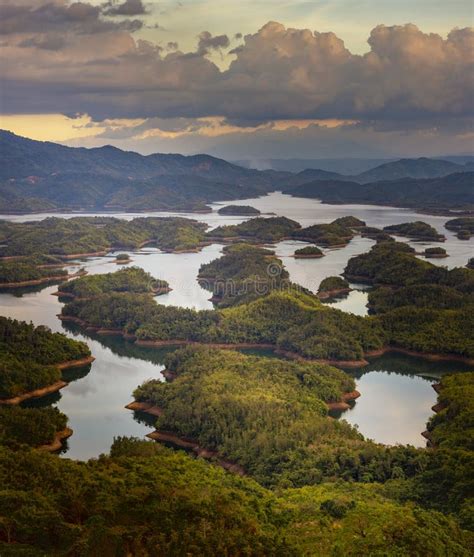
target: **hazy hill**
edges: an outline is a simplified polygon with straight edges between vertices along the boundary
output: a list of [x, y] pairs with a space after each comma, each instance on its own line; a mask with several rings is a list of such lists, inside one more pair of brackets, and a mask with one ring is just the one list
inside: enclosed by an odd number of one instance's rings
[[474, 208], [474, 172], [464, 172], [451, 174], [443, 177], [423, 179], [403, 178], [398, 180], [374, 182], [365, 184], [337, 180], [315, 181], [285, 190], [285, 192], [298, 197], [317, 198], [326, 203], [349, 203], [389, 205], [404, 207], [433, 208]]
[[356, 182], [365, 183], [385, 180], [395, 180], [408, 177], [411, 178], [433, 178], [440, 177], [465, 170], [462, 165], [443, 160], [424, 158], [416, 159], [403, 159], [383, 164], [353, 177]]
[[185, 156], [177, 154], [156, 154], [145, 156], [132, 152], [126, 152], [111, 146], [92, 149], [72, 148], [49, 142], [40, 142], [20, 137], [5, 131], [0, 131], [0, 150], [2, 161], [0, 169], [0, 210], [4, 212], [55, 209], [78, 209], [95, 210], [107, 208], [128, 209], [203, 208], [205, 202], [250, 197], [271, 190], [275, 172], [263, 172], [242, 168], [217, 158], [206, 155]]
[[30, 140], [5, 131], [0, 131], [0, 213], [66, 210], [84, 210], [88, 211], [111, 210], [205, 210], [208, 202], [254, 197], [280, 188], [296, 195], [319, 198], [329, 202], [375, 203], [408, 206], [458, 207], [472, 204], [473, 173], [466, 170], [472, 169], [472, 161], [462, 159], [462, 164], [436, 159], [404, 159], [388, 162], [354, 176], [318, 169], [307, 169], [295, 174], [270, 170], [261, 171], [242, 167], [208, 155], [185, 156], [178, 154], [154, 154], [146, 156], [109, 146], [91, 149], [66, 147], [55, 143]]

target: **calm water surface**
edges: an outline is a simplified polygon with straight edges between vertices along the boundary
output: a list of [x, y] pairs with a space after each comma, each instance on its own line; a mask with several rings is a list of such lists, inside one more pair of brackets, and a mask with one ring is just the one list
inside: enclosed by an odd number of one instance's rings
[[[161, 378], [162, 362], [167, 351], [146, 349], [128, 343], [117, 337], [86, 337], [70, 326], [66, 328], [56, 316], [61, 310], [61, 303], [52, 293], [56, 291], [55, 285], [40, 290], [25, 291], [21, 296], [10, 292], [0, 293], [0, 311], [2, 315], [45, 325], [88, 343], [96, 360], [89, 369], [68, 372], [69, 385], [59, 393], [32, 403], [36, 405], [56, 404], [68, 417], [75, 434], [68, 440], [66, 456], [84, 459], [107, 452], [115, 436], [122, 435], [144, 436], [152, 426], [136, 420], [132, 412], [123, 408], [131, 400], [133, 389], [148, 378]], [[358, 389], [362, 394], [352, 409], [343, 414], [343, 418], [359, 426], [360, 431], [368, 437], [387, 444], [408, 443], [418, 446], [425, 445], [421, 435], [436, 399], [431, 384], [445, 372], [464, 370], [457, 364], [435, 364], [414, 358], [385, 356], [376, 360], [355, 375]], [[386, 207], [354, 205], [324, 205], [315, 200], [295, 198], [279, 193], [274, 193], [256, 199], [240, 200], [233, 203], [253, 205], [262, 211], [294, 219], [304, 226], [331, 221], [341, 216], [353, 215], [376, 227], [416, 220], [426, 221], [448, 237], [443, 246], [451, 257], [431, 262], [449, 267], [464, 266], [474, 250], [474, 240], [461, 241], [442, 227], [447, 217], [420, 215], [410, 210]], [[156, 277], [167, 280], [173, 291], [157, 298], [158, 303], [203, 309], [212, 309], [209, 292], [201, 288], [196, 280], [199, 266], [220, 256], [223, 246], [215, 244], [203, 249], [200, 253], [182, 254], [165, 254], [154, 248], [147, 248], [131, 254], [133, 265], [138, 265]], [[315, 292], [323, 278], [341, 273], [350, 257], [369, 250], [374, 241], [357, 236], [346, 248], [324, 251], [325, 257], [318, 259], [295, 259], [291, 256], [304, 243], [293, 241], [279, 242], [274, 248], [283, 261], [293, 281]], [[245, 218], [220, 216], [215, 212], [201, 215], [176, 213], [113, 213], [118, 218], [131, 219], [137, 216], [184, 216], [205, 222], [211, 227], [242, 222]], [[362, 285], [352, 285], [354, 289], [349, 296], [332, 304], [339, 309], [361, 315], [366, 315], [367, 292]], [[111, 252], [110, 256], [90, 259], [83, 264], [90, 274], [113, 272], [118, 269]], [[52, 214], [0, 217], [12, 221], [40, 220]], [[410, 243], [419, 251], [436, 244]], [[212, 205], [215, 210], [229, 202]], [[77, 215], [57, 215], [66, 218]]]

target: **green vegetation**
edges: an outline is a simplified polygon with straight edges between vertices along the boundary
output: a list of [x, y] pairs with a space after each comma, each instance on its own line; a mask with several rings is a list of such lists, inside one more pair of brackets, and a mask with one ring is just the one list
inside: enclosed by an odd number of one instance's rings
[[58, 292], [63, 295], [68, 295], [79, 298], [89, 298], [99, 296], [103, 294], [128, 292], [133, 293], [148, 293], [152, 294], [161, 291], [166, 291], [170, 288], [166, 281], [156, 279], [139, 267], [128, 267], [113, 273], [84, 276], [63, 284], [58, 287]]
[[254, 344], [271, 344], [283, 350], [297, 353], [308, 358], [320, 359], [357, 360], [363, 357], [364, 352], [383, 347], [385, 338], [383, 332], [375, 320], [348, 314], [322, 305], [316, 296], [301, 292], [295, 288], [288, 291], [276, 290], [251, 302], [215, 311], [198, 311], [150, 303], [149, 296], [134, 294], [109, 294], [91, 300], [75, 301], [65, 304], [62, 315], [80, 319], [92, 326], [108, 328], [117, 328], [142, 340], [153, 341], [191, 341], [212, 344], [218, 343], [231, 344], [249, 343]]
[[[350, 227], [339, 223], [342, 219], [336, 219], [338, 220], [328, 224], [317, 224], [301, 229], [293, 231], [292, 236], [295, 239], [304, 241], [308, 241], [321, 246], [326, 247], [344, 246], [353, 238], [354, 234]], [[352, 222], [352, 217], [348, 217]]]
[[221, 215], [244, 216], [256, 216], [262, 214], [259, 210], [251, 206], [243, 205], [228, 205], [220, 208], [217, 212]]
[[445, 223], [445, 228], [453, 231], [466, 230], [474, 234], [474, 217], [461, 217], [450, 220]]
[[459, 309], [474, 303], [474, 298], [473, 294], [467, 295], [451, 287], [433, 284], [416, 284], [400, 288], [380, 287], [373, 290], [369, 291], [368, 299], [371, 312], [376, 313], [384, 313], [393, 309], [401, 307], [412, 307], [438, 309]]
[[201, 286], [213, 292], [213, 299], [220, 307], [224, 307], [251, 301], [275, 289], [290, 289], [291, 285], [288, 280], [289, 274], [284, 268], [282, 261], [276, 257], [272, 251], [251, 245], [238, 243], [226, 246], [222, 257], [200, 266], [198, 278]]
[[116, 257], [117, 262], [127, 262], [131, 259], [130, 258], [129, 254], [125, 253], [118, 253]]
[[53, 333], [46, 327], [41, 326], [36, 328], [31, 324], [10, 319], [0, 317], [0, 398], [4, 399], [14, 397], [30, 391], [50, 385], [59, 380], [62, 375], [56, 365], [67, 361], [80, 359], [90, 356], [90, 351], [84, 343], [72, 340], [59, 333]]
[[454, 355], [474, 359], [474, 339], [471, 333], [474, 329], [474, 313], [471, 306], [456, 310], [447, 309], [443, 310], [409, 306], [399, 308], [380, 315], [379, 319], [389, 345], [424, 353], [448, 355]]
[[327, 557], [340, 554], [356, 557], [360, 555], [383, 555], [389, 557], [412, 554], [421, 557], [468, 557], [469, 540], [452, 519], [409, 503], [400, 503], [386, 496], [383, 487], [376, 484], [339, 483], [271, 492], [248, 478], [240, 478], [208, 464], [149, 442], [120, 437], [114, 442], [109, 456], [83, 463], [29, 450], [14, 451], [0, 447], [0, 550], [3, 555], [71, 555], [72, 550], [79, 555], [102, 555], [112, 557], [122, 555], [163, 556], [174, 555], [234, 555], [288, 557]]
[[433, 241], [444, 241], [445, 237], [439, 234], [435, 228], [428, 224], [421, 221], [414, 221], [416, 222], [405, 223], [394, 225], [386, 226], [383, 230], [388, 233], [407, 237], [418, 240]]
[[335, 220], [334, 220], [332, 224], [338, 225], [349, 228], [355, 228], [355, 229], [359, 228], [366, 227], [366, 223], [363, 221], [353, 216], [344, 216], [346, 217], [341, 217]]
[[457, 238], [461, 240], [469, 240], [471, 237], [471, 231], [469, 230], [462, 229], [457, 232]]
[[297, 222], [284, 217], [273, 217], [269, 218], [256, 218], [237, 225], [220, 226], [208, 232], [207, 235], [208, 239], [219, 240], [232, 240], [243, 239], [257, 243], [271, 243], [280, 241], [291, 236], [294, 231], [301, 228]]
[[66, 270], [58, 268], [44, 267], [39, 267], [33, 262], [21, 259], [23, 260], [0, 260], [0, 284], [10, 284], [27, 282], [32, 281], [37, 281], [58, 280], [58, 277], [62, 277], [66, 278], [68, 274]]
[[444, 376], [438, 388], [438, 399], [437, 412], [430, 420], [428, 424], [429, 437], [435, 449], [431, 451], [427, 469], [417, 478], [415, 484], [421, 500], [428, 506], [446, 513], [455, 513], [464, 529], [474, 530], [474, 481], [472, 472], [474, 468], [474, 372]]
[[378, 242], [387, 242], [394, 241], [391, 235], [378, 228], [374, 227], [365, 226], [358, 229], [362, 237], [367, 237], [372, 239]]
[[22, 408], [17, 406], [11, 407], [4, 407], [0, 406], [0, 445], [5, 445], [15, 449], [20, 445], [24, 444], [34, 447], [51, 444], [55, 439], [57, 433], [65, 429], [67, 424], [67, 417], [56, 408], [49, 407], [43, 408]]
[[69, 219], [52, 217], [39, 221], [16, 223], [4, 222], [1, 227], [5, 246], [0, 249], [0, 254], [9, 256], [45, 254], [62, 258], [73, 255], [106, 252], [116, 248], [135, 249], [146, 243], [153, 243], [161, 249], [166, 251], [195, 249], [199, 247], [204, 238], [205, 224], [182, 218], [160, 218], [156, 217], [136, 218], [130, 221], [109, 217], [77, 217]]
[[426, 248], [424, 251], [424, 256], [428, 258], [438, 258], [447, 257], [448, 255], [445, 249], [440, 247], [434, 247], [430, 248]]
[[428, 262], [422, 261], [414, 257], [414, 249], [407, 244], [395, 242], [381, 242], [373, 246], [369, 252], [361, 254], [350, 259], [343, 274], [350, 280], [371, 284], [390, 285], [400, 286], [413, 283], [424, 282], [424, 278], [431, 272], [438, 270], [443, 271]]
[[330, 366], [312, 363], [290, 362], [276, 359], [248, 356], [234, 352], [188, 347], [169, 355], [166, 363], [167, 369], [173, 373], [175, 379], [170, 383], [153, 380], [145, 383], [134, 392], [136, 400], [150, 402], [164, 410], [156, 425], [158, 430], [171, 432], [178, 436], [196, 440], [201, 447], [218, 452], [221, 457], [241, 465], [247, 473], [263, 485], [284, 487], [316, 484], [325, 479], [341, 478], [358, 481], [383, 481], [391, 477], [395, 465], [409, 475], [422, 464], [423, 457], [416, 450], [404, 447], [391, 449], [365, 441], [357, 431], [344, 421], [336, 421], [328, 417], [326, 403], [340, 400], [343, 393], [354, 391], [354, 380], [344, 373]]
[[297, 258], [319, 258], [324, 256], [324, 254], [320, 249], [315, 246], [309, 246], [295, 250], [294, 257]]
[[346, 280], [341, 277], [337, 276], [331, 276], [333, 277], [328, 277], [324, 279], [320, 284], [318, 291], [318, 293], [324, 293], [334, 291], [346, 291], [350, 288], [349, 284]]
[[474, 273], [468, 269], [457, 268], [449, 270], [416, 258], [411, 248], [405, 244], [393, 243], [379, 243], [369, 252], [350, 259], [345, 270], [345, 277], [352, 279], [373, 284], [379, 287], [369, 293], [369, 304], [371, 312], [380, 314], [379, 323], [386, 335], [387, 343], [393, 346], [427, 353], [452, 354], [470, 358], [474, 357], [474, 340], [469, 332], [473, 330], [474, 325], [472, 308], [474, 291]]
[[[348, 181], [346, 176], [335, 176], [336, 179], [327, 179], [311, 181], [283, 191], [284, 193], [299, 197], [320, 199], [322, 203], [339, 204], [367, 204], [387, 206], [420, 208], [424, 210], [455, 209], [463, 209], [472, 210], [474, 206], [473, 190], [472, 186], [474, 172], [462, 172], [462, 167], [458, 167], [459, 171], [453, 170], [453, 174], [437, 177], [421, 176], [417, 178], [406, 178], [410, 174], [405, 173], [397, 179], [385, 176], [381, 181], [370, 180], [371, 183], [359, 183], [355, 181]], [[359, 179], [364, 175], [360, 175], [355, 179]]]
[[466, 265], [467, 268], [470, 269], [474, 269], [474, 257], [469, 259], [467, 264]]

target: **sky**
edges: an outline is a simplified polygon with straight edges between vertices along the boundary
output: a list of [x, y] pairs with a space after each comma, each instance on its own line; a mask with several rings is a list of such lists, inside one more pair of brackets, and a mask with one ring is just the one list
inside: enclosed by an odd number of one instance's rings
[[474, 95], [474, 55], [473, 2], [462, 0], [291, 0], [56, 0], [0, 0], [0, 127], [30, 138], [88, 147], [108, 144], [144, 153], [159, 152], [208, 153], [230, 159], [433, 156], [474, 153], [473, 103]]

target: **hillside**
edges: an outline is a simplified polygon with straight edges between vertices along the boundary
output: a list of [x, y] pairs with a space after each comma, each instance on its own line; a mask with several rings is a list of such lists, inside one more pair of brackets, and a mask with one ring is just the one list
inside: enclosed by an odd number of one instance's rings
[[413, 207], [430, 209], [455, 208], [472, 209], [474, 205], [474, 172], [458, 172], [444, 177], [421, 179], [403, 179], [362, 184], [337, 180], [314, 181], [297, 187], [285, 189], [284, 193], [299, 197], [315, 198], [320, 199], [325, 203], [343, 203], [389, 205], [404, 207]]
[[315, 197], [329, 203], [368, 203], [396, 205], [410, 207], [465, 207], [474, 204], [472, 189], [473, 175], [468, 164], [426, 158], [394, 160], [353, 176], [310, 168], [296, 174], [271, 170], [260, 171], [241, 167], [208, 155], [153, 154], [145, 156], [134, 152], [126, 152], [112, 146], [91, 149], [66, 147], [55, 143], [34, 141], [0, 129], [0, 151], [3, 163], [0, 168], [0, 213], [20, 213], [44, 211], [117, 211], [176, 210], [207, 211], [209, 202], [250, 198], [278, 189], [303, 197]]
[[[294, 187], [302, 185], [306, 183], [317, 181], [345, 181], [360, 184], [364, 184], [385, 181], [393, 181], [410, 178], [417, 179], [423, 179], [443, 177], [455, 173], [462, 173], [472, 171], [474, 167], [472, 162], [461, 163], [445, 160], [425, 158], [420, 158], [416, 159], [401, 159], [384, 163], [360, 173], [351, 174], [339, 172], [330, 172], [317, 168], [308, 168], [298, 173], [286, 180], [284, 177], [286, 187]], [[341, 161], [340, 167], [343, 172], [344, 166]]]
[[449, 161], [433, 159], [423, 157], [416, 159], [403, 159], [383, 164], [360, 174], [354, 177], [356, 182], [365, 183], [379, 181], [395, 180], [408, 177], [411, 178], [435, 178], [458, 172], [462, 172], [466, 170], [463, 166]]
[[68, 147], [49, 142], [40, 142], [20, 137], [5, 131], [0, 131], [0, 149], [3, 164], [0, 169], [0, 212], [22, 212], [59, 209], [72, 210], [130, 210], [205, 209], [205, 202], [250, 197], [270, 190], [274, 172], [268, 173], [245, 169], [208, 155], [185, 156], [177, 154], [156, 154], [145, 156], [132, 152], [126, 152], [111, 146], [91, 149]]

